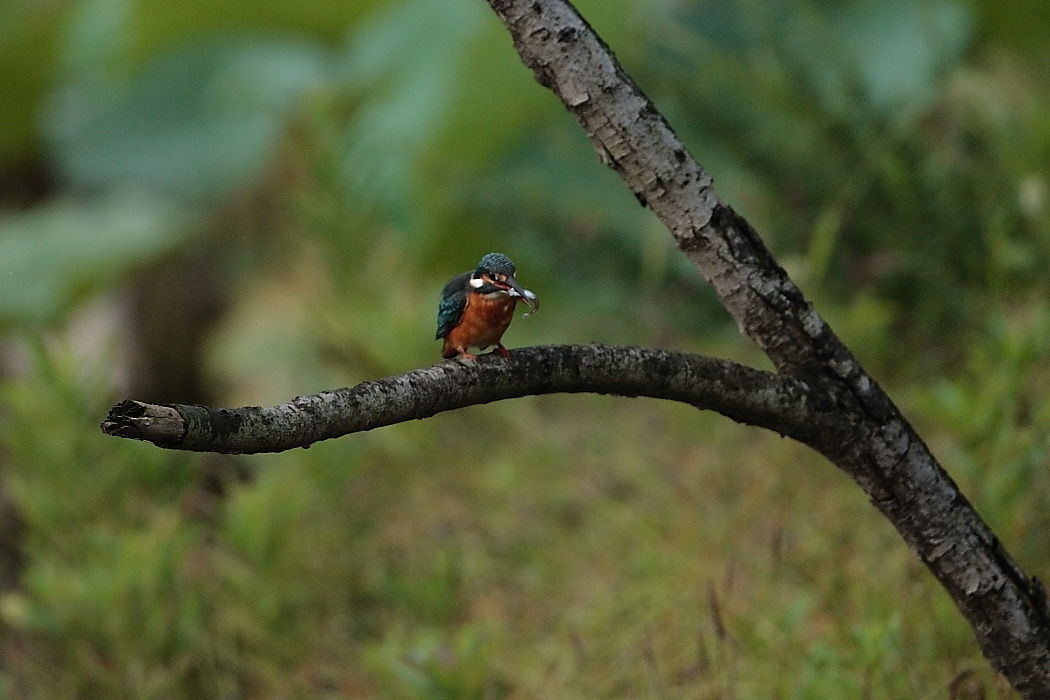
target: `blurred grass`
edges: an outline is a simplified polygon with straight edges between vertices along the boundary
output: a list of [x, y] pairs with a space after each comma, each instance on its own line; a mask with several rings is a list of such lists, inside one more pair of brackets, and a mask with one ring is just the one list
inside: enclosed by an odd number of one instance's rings
[[[131, 363], [122, 289], [149, 251], [221, 242], [214, 264], [230, 284], [230, 302], [204, 349], [211, 386], [228, 404], [265, 404], [434, 363], [435, 300], [443, 282], [495, 248], [512, 255], [521, 281], [543, 297], [543, 312], [512, 324], [507, 344], [598, 341], [679, 347], [766, 367], [656, 222], [595, 160], [578, 129], [517, 63], [497, 22], [465, 1], [450, 10], [424, 2], [315, 8], [302, 16], [283, 3], [245, 24], [246, 5], [179, 12], [152, 4], [76, 4], [71, 28], [54, 28], [67, 75], [33, 91], [53, 98], [29, 149], [92, 148], [94, 132], [120, 139], [129, 118], [151, 150], [112, 153], [134, 173], [152, 170], [156, 201], [193, 215], [164, 217], [166, 235], [84, 236], [109, 220], [83, 205], [76, 221], [54, 218], [70, 200], [50, 199], [0, 231], [33, 265], [7, 258], [0, 379], [0, 462], [5, 490], [23, 520], [21, 586], [0, 593], [0, 697], [781, 698], [1014, 697], [981, 657], [968, 626], [855, 485], [821, 458], [793, 443], [674, 404], [586, 396], [539, 397], [473, 408], [286, 453], [238, 459], [254, 476], [218, 497], [204, 487], [226, 458], [177, 454], [102, 436], [96, 426], [120, 393]], [[1050, 344], [1047, 84], [1032, 62], [984, 39], [983, 12], [951, 3], [868, 3], [861, 19], [832, 3], [664, 3], [658, 10], [624, 0], [580, 5], [672, 120], [729, 199], [750, 217], [833, 326], [912, 417], [958, 483], [1030, 574], [1050, 578], [1049, 404], [1043, 393]], [[166, 128], [171, 98], [152, 79], [175, 74], [190, 97], [240, 75], [239, 100], [201, 100], [180, 123], [179, 138], [260, 119], [249, 147], [182, 150]], [[91, 203], [145, 184], [117, 167], [65, 173], [59, 191]], [[924, 67], [894, 89], [885, 80], [903, 69], [880, 50], [901, 23]], [[233, 70], [262, 44], [264, 56], [309, 55], [298, 72]], [[803, 41], [846, 19], [867, 32], [854, 42]], [[37, 219], [66, 222], [49, 240], [11, 235]], [[213, 58], [175, 71], [190, 39]], [[97, 26], [127, 26], [83, 44]], [[63, 266], [49, 265], [50, 248], [64, 247]], [[265, 88], [273, 75], [286, 77], [277, 96]], [[928, 9], [935, 33], [916, 31]], [[230, 32], [247, 31], [253, 41], [229, 43]]]

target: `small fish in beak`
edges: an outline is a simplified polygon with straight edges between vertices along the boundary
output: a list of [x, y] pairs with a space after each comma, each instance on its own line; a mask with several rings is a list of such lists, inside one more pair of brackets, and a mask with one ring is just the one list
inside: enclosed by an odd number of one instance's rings
[[510, 285], [508, 292], [511, 296], [520, 298], [531, 310], [523, 315], [523, 317], [529, 317], [538, 311], [539, 307], [539, 301], [537, 295], [530, 290], [520, 287], [512, 277], [507, 280]]

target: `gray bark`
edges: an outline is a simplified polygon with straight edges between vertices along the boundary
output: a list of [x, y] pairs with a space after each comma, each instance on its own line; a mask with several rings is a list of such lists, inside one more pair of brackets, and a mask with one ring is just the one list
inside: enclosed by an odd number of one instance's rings
[[274, 407], [215, 408], [183, 404], [155, 405], [127, 399], [114, 407], [101, 427], [106, 434], [150, 441], [160, 447], [192, 451], [231, 453], [276, 452], [310, 445], [315, 442], [416, 419], [459, 408], [530, 395], [557, 393], [592, 393], [674, 400], [720, 413], [739, 422], [766, 428], [807, 443], [833, 429], [845, 434], [848, 428], [834, 402], [797, 379], [751, 368], [725, 360], [659, 349], [592, 344], [533, 347], [514, 350], [510, 362], [489, 353], [473, 360], [457, 360], [345, 388], [299, 398]]

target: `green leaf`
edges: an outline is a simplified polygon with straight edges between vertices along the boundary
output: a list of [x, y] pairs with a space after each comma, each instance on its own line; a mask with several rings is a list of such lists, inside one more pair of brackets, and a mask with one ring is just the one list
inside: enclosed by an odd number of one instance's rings
[[486, 10], [479, 4], [466, 0], [438, 3], [427, 0], [412, 0], [395, 5], [354, 33], [349, 40], [342, 63], [341, 75], [350, 88], [368, 96], [360, 105], [344, 138], [343, 169], [351, 194], [377, 204], [395, 214], [411, 211], [421, 162], [437, 134], [445, 126], [455, 104], [454, 95]]
[[222, 35], [186, 45], [158, 60], [132, 83], [115, 91], [87, 79], [69, 85], [52, 104], [47, 125], [58, 163], [65, 175], [78, 185], [106, 189], [132, 183], [201, 203], [213, 202], [257, 177], [269, 160], [292, 109], [306, 91], [324, 81], [327, 66], [325, 53], [314, 43], [284, 39], [249, 39]]
[[61, 200], [24, 214], [0, 218], [0, 327], [9, 324], [50, 320], [62, 312], [82, 294], [93, 290], [114, 279], [125, 269], [172, 247], [187, 235], [191, 218], [185, 214], [177, 215], [171, 204], [139, 196], [125, 195], [89, 201]]
[[854, 3], [847, 5], [837, 20], [837, 32], [853, 55], [860, 83], [865, 95], [876, 108], [890, 110], [924, 105], [935, 93], [937, 82], [945, 68], [960, 57], [969, 40], [972, 21], [966, 7], [959, 3], [946, 1], [922, 3], [912, 0], [905, 2], [876, 2]]

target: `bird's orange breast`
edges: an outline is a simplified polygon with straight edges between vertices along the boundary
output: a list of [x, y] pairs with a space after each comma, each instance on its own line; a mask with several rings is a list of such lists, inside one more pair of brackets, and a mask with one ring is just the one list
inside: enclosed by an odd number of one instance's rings
[[459, 348], [474, 347], [482, 348], [498, 344], [511, 322], [517, 299], [506, 295], [496, 295], [489, 297], [478, 294], [469, 294], [460, 323], [451, 330], [446, 338], [445, 347]]

